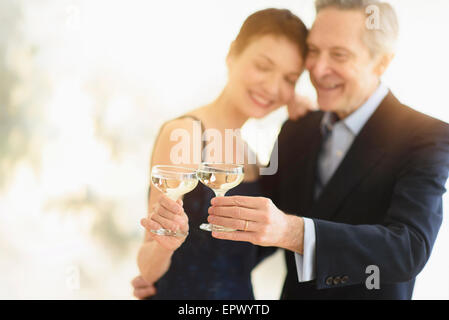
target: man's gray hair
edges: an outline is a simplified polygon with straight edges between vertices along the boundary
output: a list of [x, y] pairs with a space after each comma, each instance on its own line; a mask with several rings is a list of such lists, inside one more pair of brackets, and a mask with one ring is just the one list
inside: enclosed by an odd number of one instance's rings
[[398, 19], [395, 11], [390, 4], [376, 0], [316, 0], [315, 5], [317, 13], [324, 8], [332, 7], [343, 10], [359, 10], [367, 15], [363, 40], [369, 49], [372, 56], [376, 56], [380, 54], [386, 54], [394, 53], [399, 31]]

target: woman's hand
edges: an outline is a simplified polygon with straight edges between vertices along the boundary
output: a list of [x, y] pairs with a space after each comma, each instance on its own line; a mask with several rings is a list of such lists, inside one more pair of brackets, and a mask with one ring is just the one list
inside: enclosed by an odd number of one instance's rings
[[148, 298], [156, 294], [156, 289], [153, 283], [150, 283], [144, 280], [142, 276], [139, 275], [132, 280], [131, 283], [133, 287], [133, 294], [136, 298], [141, 300], [144, 299]]
[[291, 120], [296, 120], [305, 116], [309, 112], [318, 110], [317, 104], [311, 101], [313, 100], [311, 100], [305, 96], [295, 94], [294, 98], [287, 104], [287, 107], [290, 121]]
[[[189, 230], [188, 218], [182, 206], [183, 204], [182, 200], [174, 201], [164, 195], [162, 195], [154, 207], [148, 218], [141, 219], [141, 224], [148, 232], [149, 237], [159, 243], [163, 247], [171, 251], [174, 251], [180, 247], [185, 240]], [[167, 236], [154, 234], [151, 230], [157, 230], [162, 228], [167, 229], [181, 234], [185, 234], [185, 236]]]
[[232, 232], [213, 232], [212, 236], [219, 239], [238, 241], [246, 241], [257, 245], [279, 247], [302, 254], [303, 250], [304, 220], [300, 217], [286, 214], [277, 208], [270, 199], [261, 197], [231, 196], [226, 197], [217, 197], [212, 199], [208, 220], [209, 223], [229, 228], [240, 230]]

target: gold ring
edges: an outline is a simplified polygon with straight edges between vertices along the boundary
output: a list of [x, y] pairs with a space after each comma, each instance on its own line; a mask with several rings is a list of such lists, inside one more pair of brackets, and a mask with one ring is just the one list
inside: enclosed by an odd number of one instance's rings
[[245, 220], [245, 224], [244, 229], [243, 231], [247, 231], [248, 226], [249, 222], [248, 220]]

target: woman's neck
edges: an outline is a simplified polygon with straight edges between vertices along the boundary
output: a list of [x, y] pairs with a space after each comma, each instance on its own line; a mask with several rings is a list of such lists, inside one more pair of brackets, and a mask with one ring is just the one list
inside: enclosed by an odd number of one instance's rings
[[213, 119], [215, 129], [221, 130], [230, 129], [240, 129], [249, 118], [239, 110], [228, 98], [224, 90], [217, 99], [207, 106], [207, 110], [206, 111], [209, 117], [207, 118]]

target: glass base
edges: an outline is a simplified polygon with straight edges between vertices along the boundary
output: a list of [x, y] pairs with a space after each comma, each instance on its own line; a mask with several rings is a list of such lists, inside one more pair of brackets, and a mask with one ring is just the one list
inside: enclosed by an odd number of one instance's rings
[[180, 231], [176, 231], [176, 232], [171, 230], [160, 228], [162, 229], [154, 230], [150, 230], [152, 233], [163, 236], [168, 236], [181, 237], [185, 237], [189, 234]]
[[228, 228], [216, 225], [208, 224], [209, 223], [204, 223], [200, 225], [200, 229], [201, 229], [205, 231], [209, 231], [228, 232], [232, 232], [237, 231], [236, 229]]

